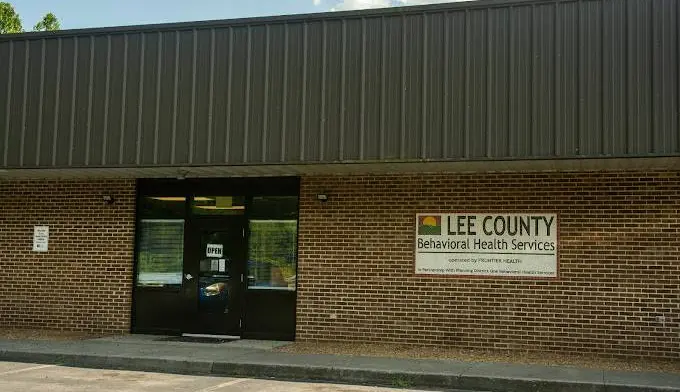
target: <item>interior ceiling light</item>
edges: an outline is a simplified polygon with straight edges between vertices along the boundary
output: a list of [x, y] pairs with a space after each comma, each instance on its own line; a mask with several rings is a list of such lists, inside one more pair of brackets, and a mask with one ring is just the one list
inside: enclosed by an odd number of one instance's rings
[[246, 206], [235, 206], [227, 207], [209, 206], [195, 206], [195, 208], [197, 208], [209, 210], [244, 210]]
[[[153, 197], [151, 198], [155, 200], [164, 201], [181, 202], [186, 201], [186, 197]], [[214, 199], [207, 197], [196, 197], [195, 196], [194, 201], [213, 201]]]

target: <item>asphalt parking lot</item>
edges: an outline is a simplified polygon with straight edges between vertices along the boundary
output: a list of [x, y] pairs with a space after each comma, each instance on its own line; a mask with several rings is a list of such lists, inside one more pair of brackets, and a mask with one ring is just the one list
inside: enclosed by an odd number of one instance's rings
[[154, 392], [242, 392], [387, 392], [416, 392], [414, 390], [359, 386], [313, 383], [288, 382], [269, 380], [229, 378], [201, 376], [192, 376], [139, 372], [76, 368], [51, 365], [44, 365], [8, 362], [0, 362], [0, 391], [13, 392], [74, 392], [95, 390], [101, 392], [131, 392], [135, 391]]

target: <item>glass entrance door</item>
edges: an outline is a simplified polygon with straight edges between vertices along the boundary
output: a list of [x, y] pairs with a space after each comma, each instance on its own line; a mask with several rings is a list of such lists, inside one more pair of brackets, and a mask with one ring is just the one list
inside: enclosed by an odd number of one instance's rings
[[246, 251], [244, 235], [245, 221], [242, 216], [228, 216], [228, 217], [197, 219], [191, 224], [190, 257], [185, 263], [183, 281], [188, 310], [183, 333], [241, 336], [241, 322]]

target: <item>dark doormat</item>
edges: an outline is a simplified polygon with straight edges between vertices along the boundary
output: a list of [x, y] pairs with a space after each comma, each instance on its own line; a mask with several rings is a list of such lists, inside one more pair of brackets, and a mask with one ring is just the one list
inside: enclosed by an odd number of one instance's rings
[[157, 339], [157, 341], [174, 342], [198, 343], [215, 344], [219, 344], [231, 342], [240, 339], [232, 338], [234, 339], [226, 338], [200, 337], [178, 336], [173, 336], [171, 337], [165, 337]]

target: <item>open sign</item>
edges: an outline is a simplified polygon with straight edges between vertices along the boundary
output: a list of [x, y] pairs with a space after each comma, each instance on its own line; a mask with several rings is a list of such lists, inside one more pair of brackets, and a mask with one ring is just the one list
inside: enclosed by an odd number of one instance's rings
[[206, 256], [208, 257], [212, 257], [216, 258], [224, 256], [223, 255], [223, 245], [221, 244], [207, 244], [206, 251]]

